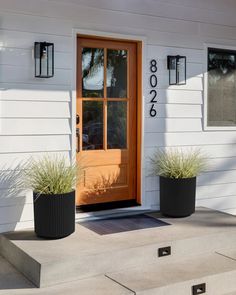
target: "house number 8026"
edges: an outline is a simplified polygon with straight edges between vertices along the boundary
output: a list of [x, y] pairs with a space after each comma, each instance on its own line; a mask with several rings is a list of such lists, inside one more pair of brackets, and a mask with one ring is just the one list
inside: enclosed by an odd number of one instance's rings
[[150, 70], [151, 74], [149, 79], [150, 85], [152, 89], [150, 91], [151, 99], [150, 103], [152, 104], [150, 109], [149, 113], [151, 117], [155, 117], [157, 114], [157, 112], [155, 108], [155, 104], [157, 103], [156, 96], [157, 98], [157, 92], [155, 88], [156, 88], [158, 84], [158, 80], [156, 74], [158, 69], [157, 64], [157, 60], [153, 59], [150, 62]]

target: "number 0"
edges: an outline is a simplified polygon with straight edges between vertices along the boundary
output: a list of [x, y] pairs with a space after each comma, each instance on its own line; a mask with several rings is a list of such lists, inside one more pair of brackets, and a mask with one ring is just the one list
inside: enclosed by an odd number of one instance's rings
[[157, 76], [153, 74], [150, 76], [150, 84], [152, 88], [155, 88], [157, 85]]

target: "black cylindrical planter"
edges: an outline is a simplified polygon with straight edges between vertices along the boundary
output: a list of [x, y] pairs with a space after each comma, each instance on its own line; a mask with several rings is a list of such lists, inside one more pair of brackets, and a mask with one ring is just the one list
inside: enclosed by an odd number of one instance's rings
[[73, 192], [62, 194], [58, 194], [50, 195], [42, 194], [38, 195], [35, 191], [33, 195], [34, 199], [34, 220], [35, 232], [37, 236], [47, 238], [53, 238], [53, 239], [66, 237], [71, 234], [75, 231], [75, 191], [71, 191]]
[[185, 217], [190, 215], [195, 212], [195, 206], [196, 184], [196, 177], [190, 178], [184, 178], [176, 179], [160, 176], [160, 210], [162, 214], [167, 216], [174, 217]]

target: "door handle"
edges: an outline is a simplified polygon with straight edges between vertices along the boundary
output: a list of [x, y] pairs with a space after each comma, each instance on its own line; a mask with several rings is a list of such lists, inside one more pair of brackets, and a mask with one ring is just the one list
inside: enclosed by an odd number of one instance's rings
[[76, 152], [79, 153], [80, 151], [80, 129], [78, 128], [76, 128]]
[[80, 117], [77, 113], [76, 115], [76, 124], [79, 124], [80, 122]]

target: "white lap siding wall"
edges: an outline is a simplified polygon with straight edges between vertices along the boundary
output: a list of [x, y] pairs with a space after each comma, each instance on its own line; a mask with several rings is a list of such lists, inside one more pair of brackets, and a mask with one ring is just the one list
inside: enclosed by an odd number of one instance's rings
[[[158, 0], [122, 0], [118, 1], [92, 0], [57, 0], [53, 1], [39, 0], [0, 0], [0, 167], [1, 171], [0, 190], [0, 232], [32, 226], [33, 213], [31, 192], [9, 190], [21, 165], [31, 156], [39, 156], [46, 152], [57, 153], [70, 157], [72, 148], [72, 116], [74, 119], [72, 104], [74, 57], [73, 29], [100, 31], [118, 34], [146, 36], [145, 77], [143, 95], [144, 118], [143, 157], [143, 205], [157, 209], [159, 205], [159, 186], [157, 177], [149, 176], [149, 157], [157, 147], [173, 146], [186, 147], [200, 146], [210, 159], [209, 170], [198, 178], [197, 196], [198, 204], [236, 214], [236, 131], [219, 131], [209, 132], [203, 130], [203, 105], [204, 43], [212, 43], [232, 46], [236, 46], [236, 22], [235, 18], [236, 4], [232, 3], [227, 5], [218, 0], [199, 1], [189, 0], [170, 0], [166, 3]], [[35, 41], [47, 41], [55, 43], [55, 76], [50, 79], [34, 79], [34, 63], [32, 49]], [[187, 84], [183, 86], [169, 86], [166, 65], [166, 56], [179, 54], [187, 56]], [[150, 119], [149, 112], [150, 108], [149, 63], [152, 58], [158, 60], [158, 77], [157, 116]]]

